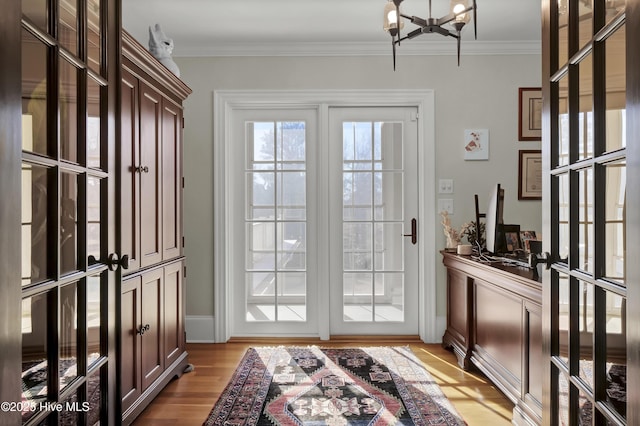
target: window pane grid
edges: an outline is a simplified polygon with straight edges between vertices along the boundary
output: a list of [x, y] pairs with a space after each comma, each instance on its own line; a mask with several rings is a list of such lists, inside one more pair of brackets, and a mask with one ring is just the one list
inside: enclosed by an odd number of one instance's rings
[[404, 177], [403, 168], [402, 123], [374, 121], [347, 121], [342, 123], [343, 162], [343, 317], [345, 321], [383, 322], [404, 320], [404, 274], [404, 249], [403, 232], [404, 226], [403, 197]]
[[[620, 19], [613, 19], [624, 7], [624, 2], [574, 2], [562, 0], [551, 8], [551, 13], [558, 13], [558, 26], [555, 30], [559, 40], [558, 67], [563, 73], [551, 70], [557, 83], [551, 82], [551, 102], [557, 112], [551, 143], [552, 158], [551, 201], [552, 215], [551, 240], [555, 263], [551, 274], [552, 302], [551, 335], [556, 336], [551, 348], [552, 377], [551, 388], [555, 387], [552, 418], [560, 424], [624, 424], [626, 415], [626, 283], [625, 279], [626, 123], [625, 29], [623, 24], [608, 33], [593, 25], [618, 25]], [[593, 35], [606, 34], [605, 40], [596, 40]]]
[[306, 126], [304, 122], [277, 122], [246, 122], [247, 166], [245, 173], [245, 185], [247, 197], [245, 204], [245, 228], [247, 247], [245, 266], [247, 321], [306, 321], [306, 273], [307, 269], [306, 224]]

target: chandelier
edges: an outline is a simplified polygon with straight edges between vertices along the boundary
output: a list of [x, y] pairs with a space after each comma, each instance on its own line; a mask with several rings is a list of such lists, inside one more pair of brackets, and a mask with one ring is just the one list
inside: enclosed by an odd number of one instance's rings
[[[388, 0], [384, 10], [384, 30], [388, 32], [392, 38], [393, 66], [395, 71], [396, 59], [396, 45], [400, 45], [402, 41], [414, 38], [422, 34], [433, 33], [437, 33], [441, 35], [453, 37], [457, 39], [457, 51], [458, 67], [460, 63], [460, 53], [461, 31], [465, 24], [470, 21], [470, 12], [473, 11], [474, 23], [474, 35], [477, 40], [477, 31], [476, 0], [451, 0], [450, 13], [444, 17], [438, 18], [432, 18], [431, 9], [431, 0], [429, 0], [429, 15], [428, 19], [421, 18], [416, 16], [409, 16], [402, 13], [400, 6], [403, 0]], [[413, 24], [419, 27], [402, 36], [401, 31], [404, 27], [404, 20], [408, 20]], [[444, 27], [447, 23], [455, 30], [453, 31]]]

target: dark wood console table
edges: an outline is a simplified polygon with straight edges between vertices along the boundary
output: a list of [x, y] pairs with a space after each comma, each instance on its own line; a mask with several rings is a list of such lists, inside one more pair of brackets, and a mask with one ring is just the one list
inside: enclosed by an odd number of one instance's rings
[[443, 251], [443, 262], [447, 270], [447, 328], [443, 337], [443, 347], [452, 349], [457, 356], [459, 365], [464, 369], [478, 368], [514, 402], [513, 419], [514, 424], [542, 424], [542, 403], [542, 292], [541, 283], [534, 270], [497, 263], [485, 263], [472, 260], [470, 256], [463, 256]]

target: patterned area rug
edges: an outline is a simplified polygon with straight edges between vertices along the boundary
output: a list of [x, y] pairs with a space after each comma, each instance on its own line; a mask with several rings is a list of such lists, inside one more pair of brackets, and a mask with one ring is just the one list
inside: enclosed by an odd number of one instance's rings
[[203, 425], [331, 425], [466, 425], [418, 359], [408, 347], [319, 348], [315, 347], [261, 347], [248, 350], [229, 383]]

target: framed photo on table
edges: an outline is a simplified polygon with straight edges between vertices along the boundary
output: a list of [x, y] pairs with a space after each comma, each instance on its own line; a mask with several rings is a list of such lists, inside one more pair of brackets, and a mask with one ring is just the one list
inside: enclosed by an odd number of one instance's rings
[[518, 200], [542, 200], [542, 157], [541, 150], [519, 150], [519, 156], [518, 179]]
[[519, 108], [518, 131], [518, 136], [520, 141], [541, 141], [542, 119], [542, 92], [541, 88], [528, 88], [519, 88]]
[[520, 225], [509, 225], [505, 224], [503, 227], [505, 237], [506, 251], [511, 253], [522, 249], [522, 244], [520, 234]]

